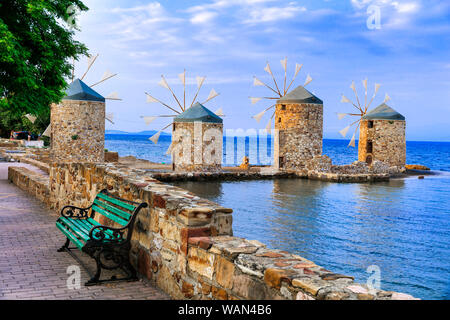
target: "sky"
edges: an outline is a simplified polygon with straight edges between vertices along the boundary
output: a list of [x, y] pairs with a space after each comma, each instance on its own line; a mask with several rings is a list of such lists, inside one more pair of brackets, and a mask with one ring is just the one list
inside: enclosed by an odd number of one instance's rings
[[[92, 54], [100, 55], [84, 81], [90, 85], [98, 81], [107, 69], [119, 75], [95, 87], [104, 97], [115, 90], [124, 101], [107, 101], [107, 112], [114, 113], [114, 126], [107, 121], [107, 129], [134, 132], [160, 129], [169, 123], [168, 118], [161, 118], [148, 125], [139, 117], [174, 114], [162, 105], [146, 103], [146, 92], [171, 106], [178, 106], [170, 92], [157, 84], [163, 74], [179, 99], [183, 100], [183, 87], [177, 75], [186, 70], [186, 104], [190, 104], [197, 89], [196, 76], [207, 76], [198, 98], [199, 102], [205, 101], [211, 89], [215, 89], [221, 95], [204, 105], [213, 111], [223, 108], [225, 129], [264, 129], [272, 114], [267, 112], [259, 124], [251, 117], [272, 105], [270, 100], [262, 100], [253, 105], [248, 97], [273, 96], [268, 88], [252, 85], [254, 76], [273, 87], [273, 79], [264, 69], [268, 61], [279, 86], [283, 85], [284, 71], [280, 60], [287, 58], [287, 78], [288, 84], [294, 75], [296, 63], [303, 65], [291, 89], [303, 84], [308, 74], [314, 79], [306, 88], [324, 101], [324, 138], [341, 138], [339, 131], [355, 119], [347, 118], [339, 120], [336, 114], [356, 111], [351, 104], [341, 102], [342, 94], [355, 101], [355, 97], [350, 85], [354, 80], [360, 101], [364, 100], [363, 79], [368, 79], [368, 101], [373, 94], [375, 83], [382, 84], [370, 110], [382, 103], [386, 93], [391, 97], [390, 106], [407, 118], [407, 140], [450, 141], [450, 2], [433, 0], [307, 0], [290, 1], [262, 0], [154, 1], [84, 0], [90, 10], [78, 15], [76, 39], [86, 44]], [[87, 61], [84, 57], [76, 65], [76, 74], [79, 78], [87, 68]], [[379, 24], [374, 26], [375, 18], [379, 11]]]

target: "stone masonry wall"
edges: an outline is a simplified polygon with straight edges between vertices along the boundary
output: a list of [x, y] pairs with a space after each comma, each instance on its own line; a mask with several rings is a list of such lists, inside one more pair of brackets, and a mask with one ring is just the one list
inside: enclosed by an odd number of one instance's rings
[[59, 104], [52, 104], [51, 109], [51, 156], [54, 161], [60, 162], [64, 161], [77, 162], [81, 161], [86, 162], [104, 162], [104, 143], [105, 121], [105, 103], [101, 102], [68, 100], [64, 100]]
[[174, 145], [172, 149], [172, 157], [175, 171], [213, 172], [221, 170], [223, 141], [223, 124], [218, 123], [186, 122], [174, 122], [175, 129], [173, 132], [173, 137]]
[[[388, 165], [403, 168], [406, 163], [406, 140], [405, 136], [406, 122], [399, 120], [373, 120], [373, 128], [368, 128], [369, 121], [363, 120], [361, 122], [359, 143], [358, 144], [358, 160], [366, 163], [368, 155], [372, 157], [372, 161], [376, 160], [384, 162]], [[372, 141], [372, 152], [368, 154], [367, 145], [367, 141]]]
[[[378, 290], [372, 290], [365, 285], [354, 283], [352, 277], [333, 273], [301, 257], [284, 251], [268, 249], [265, 245], [258, 242], [232, 236], [232, 210], [201, 198], [185, 190], [162, 183], [147, 175], [144, 170], [121, 168], [112, 164], [93, 164], [61, 163], [52, 165], [50, 171], [50, 196], [47, 201], [56, 211], [68, 204], [87, 207], [101, 189], [106, 188], [111, 192], [123, 198], [135, 201], [146, 201], [150, 206], [138, 214], [132, 241], [131, 261], [141, 275], [149, 279], [159, 287], [176, 299], [298, 299], [302, 300], [325, 299], [412, 299], [409, 295]], [[9, 168], [16, 172], [10, 176], [24, 175], [20, 168]]]
[[315, 104], [277, 104], [275, 116], [275, 130], [276, 128], [275, 142], [274, 163], [276, 167], [284, 169], [302, 169], [314, 156], [322, 154], [323, 120], [323, 105]]

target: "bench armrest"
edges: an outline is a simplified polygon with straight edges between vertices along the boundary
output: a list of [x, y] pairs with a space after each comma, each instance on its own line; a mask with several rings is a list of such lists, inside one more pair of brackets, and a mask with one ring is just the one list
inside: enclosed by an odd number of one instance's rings
[[[107, 240], [111, 242], [119, 242], [123, 240], [123, 236], [124, 232], [128, 227], [119, 228], [115, 228], [101, 225], [97, 226], [96, 226], [91, 229], [89, 234], [89, 238], [95, 241], [102, 241], [106, 239]], [[111, 232], [107, 234], [106, 231], [111, 231]]]
[[71, 205], [63, 207], [60, 213], [62, 217], [73, 219], [87, 218], [90, 216], [88, 215], [90, 207], [86, 208], [81, 208], [74, 206], [69, 206]]

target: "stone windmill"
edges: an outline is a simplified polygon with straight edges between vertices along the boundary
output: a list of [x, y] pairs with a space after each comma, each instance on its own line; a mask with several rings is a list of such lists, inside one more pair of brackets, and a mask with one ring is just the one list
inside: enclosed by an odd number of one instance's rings
[[265, 113], [275, 108], [266, 126], [266, 131], [270, 132], [272, 125], [272, 120], [275, 119], [274, 154], [274, 166], [279, 169], [302, 169], [314, 156], [321, 155], [322, 151], [323, 123], [323, 102], [305, 88], [312, 80], [311, 76], [308, 74], [303, 85], [298, 86], [291, 91], [289, 91], [303, 66], [297, 63], [293, 77], [287, 86], [287, 58], [280, 61], [284, 71], [283, 87], [278, 84], [268, 62], [264, 70], [271, 76], [275, 86], [273, 88], [254, 76], [254, 86], [263, 86], [269, 89], [276, 96], [272, 97], [250, 97], [252, 104], [264, 99], [275, 101], [276, 102], [253, 117], [259, 123]]
[[51, 156], [54, 161], [69, 161], [100, 162], [104, 162], [104, 149], [105, 119], [113, 123], [113, 113], [106, 114], [105, 109], [105, 100], [121, 100], [116, 92], [104, 97], [92, 88], [118, 75], [107, 71], [100, 80], [89, 86], [83, 81], [99, 55], [89, 57], [87, 70], [80, 79], [76, 78], [72, 73], [72, 82], [67, 90], [65, 96], [60, 103], [51, 105], [51, 121], [49, 126], [42, 135], [51, 137]]
[[356, 99], [356, 103], [352, 101], [343, 94], [341, 103], [347, 103], [352, 104], [357, 111], [350, 113], [338, 113], [338, 118], [342, 119], [348, 116], [358, 118], [339, 132], [344, 137], [353, 126], [355, 130], [348, 146], [355, 147], [355, 142], [359, 127], [358, 160], [371, 165], [374, 160], [382, 161], [391, 166], [404, 167], [406, 160], [406, 143], [405, 132], [406, 126], [405, 117], [386, 104], [392, 99], [386, 94], [383, 102], [377, 107], [369, 111], [369, 109], [375, 98], [381, 86], [380, 84], [375, 84], [374, 92], [369, 102], [368, 99], [368, 80], [361, 81], [365, 90], [364, 99], [364, 104], [360, 101], [354, 81], [352, 83], [350, 87], [354, 92]]
[[[221, 168], [223, 126], [223, 122], [220, 117], [224, 115], [221, 107], [215, 112], [210, 111], [203, 105], [216, 98], [219, 94], [212, 88], [205, 101], [201, 103], [197, 102], [198, 95], [205, 81], [206, 77], [196, 77], [197, 89], [192, 101], [187, 103], [186, 92], [186, 70], [178, 76], [183, 86], [183, 98], [178, 98], [170, 86], [163, 74], [161, 80], [158, 84], [168, 90], [171, 94], [173, 98], [173, 104], [166, 103], [158, 99], [146, 92], [147, 99], [147, 103], [158, 103], [170, 110], [172, 114], [149, 116], [141, 116], [147, 125], [150, 124], [158, 118], [171, 118], [170, 123], [148, 139], [157, 144], [162, 132], [170, 126], [172, 126], [172, 142], [166, 153], [172, 155], [172, 162], [173, 170], [186, 171], [215, 171]], [[216, 134], [213, 136], [208, 136], [213, 130]], [[212, 149], [208, 154], [202, 151]]]

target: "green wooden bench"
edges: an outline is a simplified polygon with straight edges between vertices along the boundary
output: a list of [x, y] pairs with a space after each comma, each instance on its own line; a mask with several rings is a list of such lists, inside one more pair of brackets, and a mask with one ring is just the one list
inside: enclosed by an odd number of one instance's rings
[[[136, 217], [140, 210], [147, 207], [147, 203], [138, 203], [113, 196], [105, 189], [98, 194], [92, 204], [86, 208], [81, 208], [73, 206], [65, 206], [61, 211], [61, 216], [56, 222], [56, 226], [67, 238], [66, 242], [57, 252], [65, 251], [71, 254], [79, 263], [85, 267], [83, 263], [71, 251], [71, 249], [78, 249], [95, 259], [97, 267], [96, 273], [85, 285], [92, 285], [107, 281], [114, 281], [125, 280], [129, 281], [137, 279], [136, 272], [130, 263], [129, 258], [129, 253], [131, 245], [131, 238]], [[101, 269], [111, 270], [118, 269], [124, 270], [128, 277], [120, 278], [113, 276], [107, 280], [100, 280]], [[107, 218], [108, 226], [98, 222], [99, 214]], [[70, 241], [74, 244], [76, 248], [69, 248]]]

